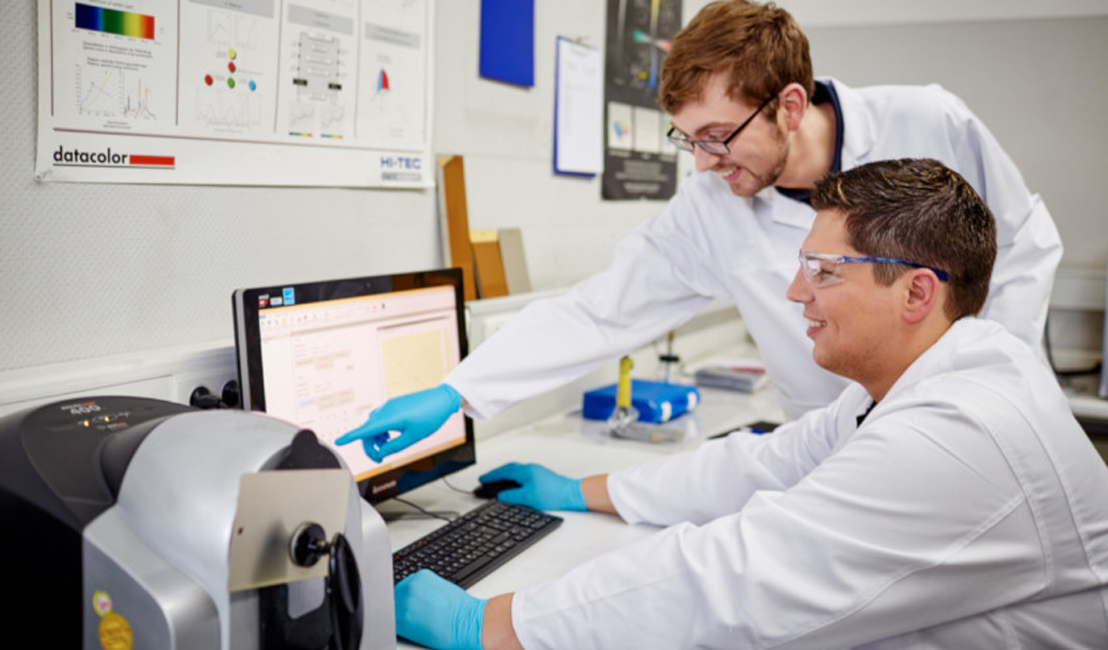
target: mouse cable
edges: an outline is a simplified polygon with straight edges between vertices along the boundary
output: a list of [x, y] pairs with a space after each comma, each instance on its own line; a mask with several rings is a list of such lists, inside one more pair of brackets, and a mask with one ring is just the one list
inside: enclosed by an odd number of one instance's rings
[[450, 483], [450, 481], [444, 475], [441, 479], [444, 484], [449, 488], [455, 491], [466, 494], [472, 495], [472, 491], [459, 488]]
[[[397, 501], [417, 510], [428, 517], [441, 519], [448, 522], [453, 521], [453, 519], [447, 517], [442, 514], [428, 510], [412, 502], [402, 498], [397, 497], [393, 497], [393, 500]], [[454, 518], [460, 517], [460, 513], [453, 512]]]

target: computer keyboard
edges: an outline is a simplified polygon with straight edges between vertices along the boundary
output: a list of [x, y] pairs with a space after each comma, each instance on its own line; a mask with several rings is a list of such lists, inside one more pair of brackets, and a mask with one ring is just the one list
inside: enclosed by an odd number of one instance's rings
[[493, 499], [479, 506], [394, 553], [394, 584], [410, 574], [424, 568], [430, 569], [442, 577], [466, 589], [562, 524], [562, 518], [522, 506], [509, 504]]

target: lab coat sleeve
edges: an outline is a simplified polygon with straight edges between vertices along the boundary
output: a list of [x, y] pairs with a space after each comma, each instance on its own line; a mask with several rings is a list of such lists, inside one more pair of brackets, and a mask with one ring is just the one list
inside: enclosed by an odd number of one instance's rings
[[1040, 195], [1030, 193], [1017, 167], [985, 125], [955, 95], [944, 93], [951, 108], [948, 115], [950, 135], [958, 162], [953, 165], [978, 191], [993, 212], [998, 232], [998, 247], [988, 298], [980, 316], [1004, 324], [1006, 328], [1034, 349], [1040, 349], [1055, 272], [1062, 258], [1063, 249], [1059, 233]]
[[830, 454], [838, 442], [840, 413], [848, 415], [852, 424], [854, 412], [863, 410], [862, 404], [869, 404], [868, 396], [858, 384], [852, 384], [840, 398], [826, 408], [807, 413], [799, 420], [784, 424], [771, 434], [760, 435], [738, 432], [720, 440], [708, 441], [692, 452], [665, 457], [610, 474], [608, 478], [608, 491], [617, 512], [629, 524], [647, 523], [664, 526], [686, 521], [701, 524], [740, 510], [755, 492], [762, 490], [782, 491], [796, 484]]
[[851, 441], [794, 486], [783, 491], [759, 490], [749, 497], [741, 511], [700, 526], [690, 523], [677, 524], [637, 543], [583, 564], [559, 579], [519, 591], [513, 600], [513, 624], [524, 648], [733, 648], [818, 649], [851, 647], [974, 615], [1032, 596], [1045, 585], [1042, 548], [1025, 497], [991, 437], [954, 408], [931, 404], [925, 413], [918, 408], [856, 433]]
[[712, 299], [695, 274], [702, 256], [697, 250], [695, 226], [694, 204], [679, 193], [662, 214], [641, 224], [618, 244], [610, 267], [574, 287], [570, 292], [557, 298], [533, 302], [465, 359], [445, 380], [465, 398], [471, 415], [482, 419], [493, 417], [513, 404], [573, 381], [612, 359], [643, 346], [692, 317]]

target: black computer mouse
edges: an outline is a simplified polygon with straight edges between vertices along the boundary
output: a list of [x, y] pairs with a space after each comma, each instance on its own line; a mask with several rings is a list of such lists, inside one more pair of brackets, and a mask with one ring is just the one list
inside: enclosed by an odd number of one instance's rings
[[487, 483], [483, 483], [473, 490], [473, 494], [478, 497], [488, 499], [495, 498], [499, 492], [508, 489], [513, 489], [521, 487], [521, 484], [514, 480], [507, 479], [505, 480], [500, 480]]

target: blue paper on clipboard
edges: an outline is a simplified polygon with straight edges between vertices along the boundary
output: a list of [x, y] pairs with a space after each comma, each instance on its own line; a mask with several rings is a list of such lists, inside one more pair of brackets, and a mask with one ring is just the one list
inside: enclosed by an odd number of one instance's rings
[[[632, 405], [638, 413], [639, 422], [656, 423], [666, 422], [687, 412], [695, 409], [700, 400], [700, 394], [695, 386], [632, 379]], [[584, 393], [582, 414], [585, 419], [607, 420], [615, 409], [616, 391], [616, 383]]]

